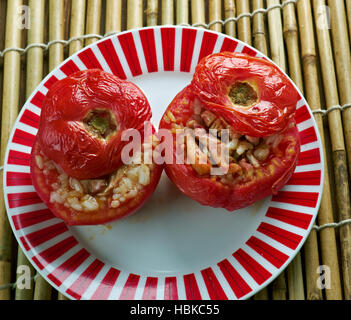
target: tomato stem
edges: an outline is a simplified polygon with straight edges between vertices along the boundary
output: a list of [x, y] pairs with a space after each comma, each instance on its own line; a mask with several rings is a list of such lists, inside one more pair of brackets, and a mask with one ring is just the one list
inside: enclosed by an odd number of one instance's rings
[[107, 110], [92, 110], [94, 111], [90, 111], [83, 121], [85, 124], [86, 129], [93, 134], [97, 135], [105, 139], [114, 131], [115, 131], [117, 127], [110, 112]]
[[100, 133], [101, 136], [103, 136], [106, 132], [108, 130], [109, 124], [107, 120], [107, 119], [101, 117], [95, 116], [97, 117], [94, 117], [90, 120], [89, 125], [91, 126]]
[[253, 104], [257, 101], [257, 94], [253, 87], [249, 84], [244, 82], [236, 82], [233, 86], [229, 93], [229, 96], [232, 102], [237, 105], [247, 106], [251, 106]]

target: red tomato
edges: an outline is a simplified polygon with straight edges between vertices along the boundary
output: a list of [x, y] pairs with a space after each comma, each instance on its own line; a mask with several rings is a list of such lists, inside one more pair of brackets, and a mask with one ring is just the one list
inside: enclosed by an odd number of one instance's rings
[[142, 131], [144, 122], [151, 119], [152, 113], [147, 99], [143, 93], [137, 86], [130, 82], [122, 80], [115, 76], [100, 70], [95, 69], [81, 71], [55, 83], [49, 91], [43, 103], [38, 135], [40, 145], [46, 156], [53, 160], [70, 176], [78, 179], [95, 178], [111, 173], [121, 165], [121, 150], [127, 144], [121, 140], [122, 132], [127, 129], [132, 128]]
[[275, 65], [264, 59], [236, 53], [224, 52], [210, 55], [202, 59], [196, 68], [192, 84], [193, 92], [206, 104], [206, 108], [221, 116], [241, 133], [256, 137], [260, 137], [277, 133], [284, 130], [292, 119], [295, 113], [297, 103], [300, 98], [298, 93], [290, 81]]
[[[287, 183], [295, 168], [299, 153], [300, 141], [295, 122], [291, 121], [283, 133], [273, 136], [258, 139], [244, 136], [237, 132], [232, 132], [234, 139], [238, 139], [238, 146], [243, 145], [250, 141], [254, 142], [253, 148], [233, 161], [227, 174], [217, 176], [210, 173], [211, 162], [203, 164], [176, 163], [176, 158], [179, 153], [178, 145], [173, 143], [173, 162], [166, 165], [165, 170], [172, 182], [186, 195], [204, 205], [215, 207], [221, 207], [231, 211], [248, 206], [263, 198], [276, 193]], [[160, 123], [160, 129], [170, 130], [175, 137], [177, 131], [187, 127], [196, 128], [205, 128], [208, 133], [208, 128], [205, 123], [211, 114], [222, 119], [214, 113], [209, 114], [205, 104], [198, 101], [190, 85], [176, 96], [167, 109]], [[255, 154], [260, 155], [264, 157], [256, 168], [250, 161]], [[202, 152], [199, 147], [197, 157]], [[187, 145], [185, 153], [190, 151]], [[232, 152], [234, 157], [237, 151]], [[216, 120], [212, 119], [214, 124]]]
[[131, 129], [140, 134], [141, 154], [146, 155], [147, 146], [154, 148], [149, 140], [154, 135], [154, 128], [144, 137], [144, 125], [151, 117], [151, 109], [145, 96], [137, 86], [100, 70], [85, 70], [57, 82], [49, 91], [43, 104], [38, 134], [31, 155], [31, 175], [34, 187], [41, 199], [57, 217], [61, 218], [69, 225], [90, 225], [101, 224], [130, 215], [140, 208], [152, 194], [158, 184], [163, 168], [154, 162], [141, 162], [129, 164], [123, 163], [122, 149], [129, 144], [139, 143], [135, 141], [125, 141], [123, 133]]

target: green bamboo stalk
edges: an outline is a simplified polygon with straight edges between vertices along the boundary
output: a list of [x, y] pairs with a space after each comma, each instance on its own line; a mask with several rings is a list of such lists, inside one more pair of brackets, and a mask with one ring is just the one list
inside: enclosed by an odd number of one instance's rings
[[138, 28], [143, 26], [143, 4], [142, 0], [129, 0], [127, 3], [127, 29], [129, 29]]
[[[283, 7], [283, 33], [286, 45], [288, 55], [289, 73], [291, 78], [303, 94], [303, 86], [302, 73], [300, 64], [299, 43], [297, 24], [295, 13], [295, 5], [291, 3]], [[288, 286], [289, 300], [305, 300], [304, 288], [304, 284], [302, 270], [301, 253], [299, 252], [287, 268]], [[283, 3], [287, 1], [283, 0]]]
[[[89, 34], [100, 34], [101, 12], [101, 8], [102, 4], [101, 0], [88, 0], [87, 7], [86, 29], [86, 33]], [[85, 43], [86, 47], [100, 39], [98, 38], [92, 37], [94, 38], [90, 38], [86, 39]]]
[[[70, 37], [78, 37], [84, 35], [85, 27], [85, 20], [86, 4], [86, 0], [72, 0], [71, 5], [71, 14], [70, 21], [71, 21], [70, 28]], [[78, 51], [83, 48], [84, 41], [80, 40], [75, 40], [71, 42], [70, 41], [69, 50], [69, 54], [70, 56], [74, 53]]]
[[[254, 46], [265, 55], [268, 56], [268, 48], [266, 38], [265, 21], [265, 17], [263, 13], [257, 13], [253, 18], [253, 30]], [[263, 0], [253, 0], [252, 2], [252, 6], [253, 10], [257, 10], [263, 8], [264, 2], [263, 4]]]
[[206, 23], [205, 14], [205, 5], [204, 0], [191, 0], [191, 12], [192, 22], [193, 26], [195, 24], [203, 25]]
[[147, 26], [153, 26], [157, 25], [158, 17], [158, 1], [156, 0], [148, 0], [147, 3], [147, 8], [145, 12], [146, 18], [146, 22]]
[[[249, 45], [253, 44], [252, 43], [251, 22], [251, 21], [250, 17], [241, 17], [237, 23], [237, 34], [239, 39], [245, 42]], [[241, 14], [250, 13], [250, 4], [248, 0], [236, 0], [237, 16], [240, 16]]]
[[[49, 41], [64, 40], [64, 8], [65, 0], [49, 0]], [[34, 300], [50, 300], [52, 296], [52, 288], [48, 282], [38, 274], [37, 275], [35, 283]], [[51, 45], [49, 49], [49, 71], [53, 70], [59, 63], [63, 61], [64, 57], [64, 44], [60, 43], [56, 43]]]
[[[209, 0], [209, 9], [208, 7], [209, 15], [209, 21], [211, 22], [221, 20], [222, 10], [221, 0]], [[216, 22], [210, 26], [210, 30], [216, 31], [218, 32], [222, 32], [222, 23], [218, 22]]]
[[161, 20], [163, 25], [170, 24], [174, 24], [174, 1], [172, 0], [164, 0], [162, 1], [162, 5]]
[[105, 32], [106, 34], [115, 33], [121, 32], [122, 28], [122, 0], [107, 0], [106, 5], [106, 15]]
[[179, 25], [185, 25], [189, 24], [189, 4], [188, 0], [177, 0], [176, 3], [176, 23]]
[[[235, 17], [236, 13], [236, 11], [235, 0], [224, 0], [224, 16], [225, 20], [231, 18]], [[227, 35], [234, 37], [236, 36], [236, 25], [235, 21], [230, 21], [225, 24], [224, 28]]]

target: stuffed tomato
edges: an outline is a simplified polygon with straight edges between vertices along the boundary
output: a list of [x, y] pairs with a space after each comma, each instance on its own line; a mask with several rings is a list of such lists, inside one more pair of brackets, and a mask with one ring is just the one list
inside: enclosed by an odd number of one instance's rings
[[[262, 99], [260, 89], [262, 85], [259, 79], [251, 77], [248, 81], [241, 73], [237, 77], [233, 77], [231, 81], [235, 84], [238, 78], [243, 83], [250, 82], [253, 86], [254, 93], [245, 89], [241, 91], [240, 103], [234, 103], [231, 97], [230, 81], [225, 77], [225, 85], [210, 69], [209, 73], [215, 88], [211, 88], [210, 81], [205, 80], [201, 83], [193, 84], [200, 78], [198, 72], [208, 72], [200, 66], [195, 73], [193, 82], [175, 97], [167, 109], [160, 123], [160, 131], [165, 130], [170, 131], [173, 137], [172, 150], [172, 159], [165, 167], [166, 173], [174, 184], [186, 195], [204, 205], [224, 208], [231, 211], [248, 206], [263, 198], [276, 193], [286, 184], [295, 169], [300, 149], [300, 143], [299, 134], [293, 118], [297, 101], [295, 94], [291, 95], [290, 89], [280, 91], [284, 93], [281, 101], [288, 104], [286, 108], [273, 96], [274, 103], [272, 108], [276, 110], [278, 119], [271, 117], [270, 110], [260, 106]], [[264, 101], [269, 102], [269, 97], [264, 95]], [[219, 64], [216, 70], [221, 76]], [[272, 72], [277, 73], [276, 69], [272, 66]], [[230, 72], [224, 67], [223, 73]], [[287, 79], [286, 84], [288, 89], [290, 85]], [[284, 94], [290, 95], [290, 100]], [[206, 67], [211, 69], [211, 64]]]
[[[38, 132], [31, 154], [31, 174], [34, 187], [42, 200], [56, 216], [62, 219], [69, 225], [86, 225], [101, 224], [130, 215], [141, 207], [154, 191], [160, 178], [162, 166], [156, 164], [150, 155], [158, 143], [154, 138], [154, 130], [145, 130], [146, 124], [150, 126], [151, 110], [146, 97], [138, 87], [113, 75], [100, 70], [85, 70], [74, 74], [54, 84], [49, 91], [43, 103]], [[138, 136], [135, 154], [122, 155], [131, 142], [128, 132], [132, 132]]]

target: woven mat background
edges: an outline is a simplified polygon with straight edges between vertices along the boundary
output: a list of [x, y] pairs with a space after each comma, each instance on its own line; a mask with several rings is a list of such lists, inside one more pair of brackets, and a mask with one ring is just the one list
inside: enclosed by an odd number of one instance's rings
[[[58, 64], [70, 55], [85, 46], [105, 36], [128, 29], [159, 24], [180, 24], [207, 28], [236, 37], [254, 46], [272, 59], [286, 71], [304, 93], [314, 114], [323, 140], [326, 160], [326, 173], [322, 203], [315, 226], [301, 251], [285, 271], [273, 283], [256, 295], [253, 299], [302, 299], [321, 299], [334, 300], [351, 299], [351, 212], [350, 205], [351, 143], [351, 67], [350, 48], [351, 22], [351, 0], [151, 0], [0, 0], [0, 105], [2, 113], [1, 130], [1, 148], [0, 167], [3, 162], [9, 134], [22, 105], [44, 76]], [[2, 195], [0, 205], [0, 300], [19, 299], [66, 299], [36, 273], [18, 246], [9, 226]], [[28, 265], [32, 275], [31, 289], [22, 289], [16, 283], [24, 265]], [[1, 191], [3, 178], [1, 170], [0, 177]]]

